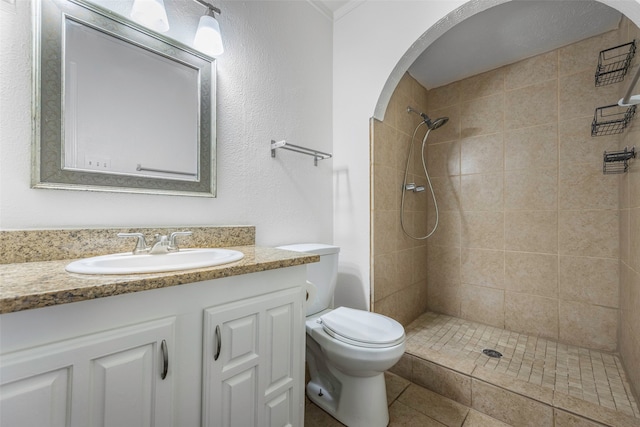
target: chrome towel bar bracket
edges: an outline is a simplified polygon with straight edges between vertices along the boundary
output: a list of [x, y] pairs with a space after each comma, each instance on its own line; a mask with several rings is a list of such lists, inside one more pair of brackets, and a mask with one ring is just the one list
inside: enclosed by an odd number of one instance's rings
[[276, 141], [271, 139], [271, 157], [274, 158], [276, 157], [276, 149], [283, 149], [296, 152], [314, 157], [314, 165], [317, 166], [318, 160], [322, 160], [327, 159], [332, 157], [332, 154], [288, 143], [286, 140]]

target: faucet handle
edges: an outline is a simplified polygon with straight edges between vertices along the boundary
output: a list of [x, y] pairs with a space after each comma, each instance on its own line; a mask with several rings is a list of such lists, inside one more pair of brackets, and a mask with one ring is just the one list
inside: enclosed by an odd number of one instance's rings
[[117, 236], [123, 238], [129, 237], [133, 237], [137, 238], [136, 246], [132, 252], [135, 254], [144, 253], [148, 251], [149, 247], [147, 246], [144, 234], [140, 233], [118, 233]]
[[180, 232], [172, 232], [169, 237], [169, 250], [173, 251], [177, 251], [180, 249], [179, 248], [176, 243], [176, 237], [181, 236], [190, 236], [194, 233], [191, 231], [184, 231]]

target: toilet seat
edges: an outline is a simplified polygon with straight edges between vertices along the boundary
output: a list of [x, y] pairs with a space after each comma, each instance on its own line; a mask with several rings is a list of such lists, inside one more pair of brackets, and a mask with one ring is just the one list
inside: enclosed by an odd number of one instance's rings
[[396, 321], [386, 316], [375, 313], [343, 307], [339, 307], [326, 314], [321, 316], [319, 320], [325, 332], [337, 340], [359, 347], [376, 348], [392, 347], [402, 343], [405, 339], [404, 329], [402, 325]]

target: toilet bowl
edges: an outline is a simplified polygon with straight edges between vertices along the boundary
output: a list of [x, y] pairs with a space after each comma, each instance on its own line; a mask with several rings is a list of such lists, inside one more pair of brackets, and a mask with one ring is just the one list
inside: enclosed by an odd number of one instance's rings
[[337, 263], [338, 247], [318, 244], [287, 245], [280, 248], [320, 255], [320, 262], [307, 266], [309, 286], [313, 286], [314, 301], [307, 301], [306, 334], [306, 359], [310, 376], [306, 389], [309, 399], [342, 423], [350, 427], [382, 427], [387, 425], [389, 420], [384, 373], [398, 361], [404, 352], [405, 346], [404, 329], [400, 323], [383, 315], [345, 307], [330, 309], [337, 277]]

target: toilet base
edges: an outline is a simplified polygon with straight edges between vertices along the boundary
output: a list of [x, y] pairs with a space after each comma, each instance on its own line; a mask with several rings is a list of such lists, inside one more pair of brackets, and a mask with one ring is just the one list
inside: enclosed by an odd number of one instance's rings
[[332, 368], [332, 373], [340, 383], [340, 390], [328, 391], [320, 384], [311, 380], [306, 387], [307, 395], [311, 401], [342, 423], [349, 427], [384, 427], [388, 425], [389, 420], [384, 373], [369, 377], [354, 377], [348, 376]]

